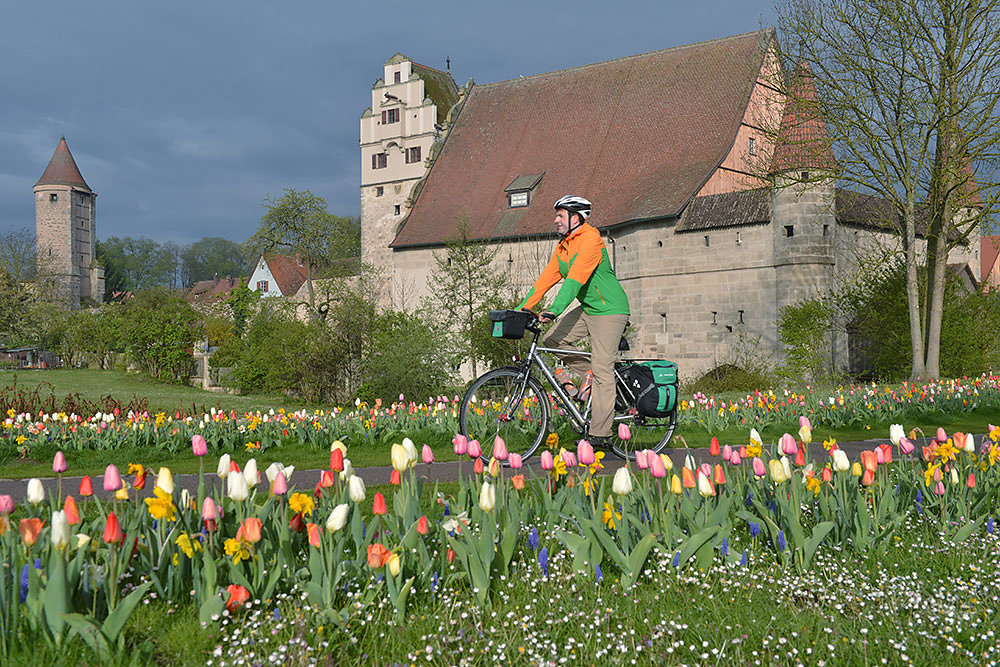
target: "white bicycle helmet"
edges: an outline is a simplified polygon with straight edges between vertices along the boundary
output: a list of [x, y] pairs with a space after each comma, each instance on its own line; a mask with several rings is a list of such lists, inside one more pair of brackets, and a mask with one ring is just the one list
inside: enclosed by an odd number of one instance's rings
[[592, 203], [583, 197], [572, 195], [568, 195], [561, 198], [555, 202], [554, 209], [564, 209], [571, 213], [578, 213], [582, 219], [586, 220], [591, 216]]

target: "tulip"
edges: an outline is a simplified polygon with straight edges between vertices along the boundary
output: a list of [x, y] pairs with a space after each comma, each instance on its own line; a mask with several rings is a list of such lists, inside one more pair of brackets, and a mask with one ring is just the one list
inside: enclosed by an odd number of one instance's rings
[[226, 588], [230, 596], [226, 604], [226, 609], [231, 613], [244, 604], [249, 599], [250, 595], [249, 591], [245, 587], [235, 584], [231, 584]]
[[156, 487], [159, 488], [168, 494], [172, 494], [175, 487], [173, 477], [171, 471], [166, 467], [160, 467], [157, 478]]
[[281, 496], [286, 494], [288, 490], [287, 481], [283, 472], [279, 471], [272, 485], [272, 491], [274, 495]]
[[899, 446], [901, 441], [905, 436], [905, 434], [903, 426], [899, 424], [891, 424], [889, 432], [891, 441], [894, 445]]
[[227, 479], [227, 496], [232, 500], [236, 502], [243, 502], [249, 497], [249, 490], [246, 479], [242, 474], [230, 474]]
[[481, 457], [476, 458], [473, 469], [474, 474], [482, 474], [484, 470], [483, 462]]
[[811, 431], [811, 423], [808, 417], [802, 414], [799, 418], [800, 429], [802, 427], [808, 427]]
[[704, 463], [694, 470], [696, 473], [700, 471], [701, 473], [710, 478], [712, 477], [713, 471], [712, 465], [708, 463]]
[[397, 470], [394, 469], [391, 473], [390, 478], [390, 485], [401, 485], [401, 473]]
[[219, 517], [219, 514], [214, 500], [210, 497], [206, 497], [203, 502], [202, 511], [202, 519], [205, 521], [217, 521]]
[[84, 475], [81, 479], [79, 491], [79, 495], [82, 497], [88, 497], [93, 495], [92, 481], [89, 475]]
[[62, 509], [52, 513], [51, 530], [51, 542], [54, 547], [58, 549], [62, 549], [68, 545], [70, 536], [69, 524], [65, 513]]
[[495, 458], [491, 458], [488, 469], [490, 476], [494, 478], [498, 477], [500, 472], [500, 461]]
[[975, 477], [974, 472], [970, 472], [965, 485], [969, 488], [976, 488], [976, 481]]
[[648, 468], [649, 464], [647, 454], [647, 450], [638, 450], [635, 454], [637, 466], [640, 470], [644, 470]]
[[237, 532], [236, 539], [254, 544], [258, 543], [262, 538], [262, 521], [260, 518], [253, 517], [243, 520]]
[[247, 463], [243, 473], [248, 489], [255, 489], [260, 481], [260, 477], [258, 473], [257, 463], [255, 459], [251, 458]]
[[122, 488], [121, 488], [114, 492], [114, 499], [125, 501], [129, 500], [129, 491], [127, 485], [123, 484]]
[[631, 437], [630, 427], [624, 423], [620, 423], [618, 427], [618, 436], [620, 440], [625, 441], [629, 440]]
[[833, 471], [829, 466], [825, 466], [821, 471], [820, 478], [822, 482], [828, 482], [832, 481], [832, 477]]
[[331, 449], [330, 460], [330, 469], [335, 472], [343, 471], [344, 467], [344, 454], [342, 450], [338, 448]]
[[553, 457], [550, 451], [546, 450], [541, 455], [541, 466], [543, 470], [550, 470], [554, 467], [554, 462]]
[[4, 516], [9, 515], [13, 511], [15, 506], [11, 495], [4, 495], [0, 495], [0, 516]]
[[307, 526], [308, 536], [308, 541], [310, 545], [317, 548], [321, 548], [320, 535], [320, 527], [316, 524], [310, 522]]
[[877, 469], [878, 462], [876, 453], [871, 450], [865, 450], [860, 453], [860, 460], [865, 469], [874, 473]]
[[880, 463], [890, 464], [893, 460], [892, 453], [892, 447], [885, 443], [881, 443], [876, 449], [877, 452], [881, 452], [883, 461], [880, 461]]
[[595, 457], [595, 453], [593, 448], [587, 440], [581, 439], [578, 444], [577, 455], [580, 465], [584, 466], [588, 466], [594, 463]]
[[762, 460], [758, 457], [754, 457], [752, 462], [752, 466], [755, 476], [759, 477], [763, 477], [766, 473], [765, 465]]
[[[669, 456], [664, 453], [658, 455], [664, 466], [667, 471], [673, 470], [673, 462]], [[648, 453], [648, 458], [655, 455], [650, 449]]]
[[453, 451], [455, 455], [463, 455], [467, 453], [468, 441], [464, 435], [456, 434], [452, 441], [453, 445]]
[[345, 458], [347, 454], [347, 447], [343, 442], [339, 440], [335, 440], [331, 445], [330, 449], [331, 453], [335, 450], [339, 449]]
[[396, 443], [391, 446], [390, 456], [393, 468], [398, 472], [406, 470], [409, 465], [409, 456], [405, 448], [400, 444]]
[[377, 492], [374, 497], [372, 510], [374, 515], [383, 515], [387, 514], [387, 506], [385, 498], [381, 492]]
[[633, 483], [631, 474], [627, 466], [623, 466], [616, 471], [613, 480], [612, 491], [619, 496], [624, 496], [629, 494], [633, 489]]
[[402, 442], [402, 445], [408, 456], [411, 468], [415, 464], [418, 459], [418, 454], [414, 443], [409, 437], [405, 437]]
[[795, 456], [795, 464], [798, 466], [805, 466], [805, 460], [804, 449], [797, 449]]
[[57, 451], [54, 457], [52, 465], [53, 473], [60, 474], [66, 471], [68, 466], [67, 465], [65, 457], [62, 451]]
[[298, 533], [303, 532], [306, 528], [305, 522], [301, 513], [295, 513], [289, 522], [289, 527], [294, 531]]
[[520, 491], [524, 488], [525, 484], [525, 478], [523, 474], [514, 475], [511, 479], [511, 482], [515, 489]]
[[432, 448], [427, 444], [423, 444], [421, 451], [421, 459], [424, 464], [430, 464], [434, 463], [434, 454]]
[[19, 525], [19, 533], [23, 544], [30, 547], [37, 542], [45, 522], [38, 518], [21, 518]]
[[729, 461], [732, 466], [738, 466], [741, 462], [742, 458], [739, 451], [733, 451], [731, 457]]
[[685, 456], [684, 467], [690, 468], [692, 471], [696, 470], [697, 466], [692, 456], [689, 454]]
[[203, 457], [207, 455], [207, 443], [204, 437], [199, 434], [195, 434], [192, 438], [192, 450], [195, 457]]
[[82, 533], [79, 533], [74, 536], [76, 539], [76, 543], [75, 548], [79, 549], [89, 544], [91, 540], [90, 536]]
[[853, 476], [858, 477], [863, 474], [863, 469], [860, 463], [856, 461], [852, 464], [851, 468], [851, 472]]
[[681, 470], [682, 485], [686, 488], [696, 488], [696, 481], [695, 476], [693, 470], [685, 466]]
[[221, 479], [226, 479], [230, 471], [231, 459], [229, 454], [224, 454], [220, 457], [217, 469], [217, 474]]
[[499, 435], [495, 437], [493, 449], [493, 458], [502, 461], [506, 460], [508, 457], [508, 450], [505, 441]]
[[117, 517], [113, 511], [107, 515], [105, 529], [103, 535], [103, 540], [109, 544], [118, 544], [123, 540], [124, 535]]
[[344, 503], [336, 506], [331, 512], [326, 522], [326, 527], [329, 532], [334, 533], [343, 529], [346, 524], [350, 508], [348, 504]]
[[787, 456], [781, 456], [780, 462], [783, 468], [786, 479], [791, 479], [792, 473], [790, 463]]
[[329, 470], [320, 471], [321, 473], [319, 484], [320, 487], [324, 488], [328, 488], [332, 487], [335, 483], [335, 478], [333, 472]]
[[521, 454], [515, 453], [510, 453], [508, 457], [508, 463], [512, 469], [520, 469], [523, 464], [523, 460]]
[[867, 486], [871, 486], [874, 482], [874, 474], [875, 474], [873, 470], [866, 470], [862, 477], [862, 485]]
[[936, 438], [940, 443], [944, 443], [947, 439], [947, 435], [945, 429], [939, 426], [936, 432]]
[[386, 566], [390, 575], [395, 577], [400, 573], [401, 567], [401, 560], [398, 554], [394, 552], [387, 557]]
[[720, 444], [717, 437], [713, 436], [710, 441], [709, 452], [710, 456], [716, 457], [720, 455], [721, 451]]
[[479, 507], [485, 512], [489, 512], [494, 508], [496, 500], [495, 489], [491, 483], [486, 480], [481, 488], [479, 503]]
[[467, 453], [470, 458], [477, 458], [481, 457], [482, 453], [480, 444], [477, 440], [473, 440], [468, 443]]
[[723, 446], [721, 451], [722, 459], [727, 462], [731, 461], [733, 450], [731, 446], [727, 444], [727, 445]]
[[950, 473], [952, 484], [957, 485], [959, 482], [959, 478], [957, 470], [953, 465]]
[[122, 487], [122, 482], [118, 468], [113, 464], [109, 464], [106, 469], [104, 477], [104, 490], [110, 492], [116, 491]]
[[427, 535], [429, 532], [429, 523], [426, 515], [421, 515], [417, 522], [416, 526], [416, 530], [418, 534], [423, 535]]
[[789, 478], [785, 473], [784, 467], [780, 461], [776, 459], [772, 459], [767, 463], [772, 480], [776, 483], [782, 483]]
[[934, 491], [936, 495], [943, 496], [945, 493], [945, 488], [942, 481], [938, 481], [935, 487]]
[[810, 426], [804, 425], [800, 427], [799, 432], [799, 437], [803, 444], [808, 445], [811, 441], [812, 432]]
[[676, 474], [672, 475], [670, 490], [673, 494], [679, 495], [683, 492], [682, 483], [679, 477]]
[[760, 435], [756, 429], [752, 427], [750, 434], [750, 444], [760, 446], [762, 443], [762, 439]]
[[703, 497], [715, 496], [716, 492], [711, 480], [703, 472], [699, 470], [697, 480], [697, 486], [699, 494]]
[[726, 482], [724, 471], [721, 465], [717, 464], [714, 469], [713, 481], [715, 485], [725, 484]]
[[354, 470], [350, 459], [344, 458], [344, 469], [340, 472], [339, 476], [341, 480], [347, 480], [354, 474]]
[[45, 497], [44, 489], [41, 480], [37, 478], [34, 478], [28, 481], [26, 495], [28, 502], [34, 505], [37, 505], [44, 501]]
[[833, 470], [840, 472], [850, 471], [851, 465], [846, 453], [840, 449], [832, 451], [831, 454], [833, 465]]
[[567, 467], [571, 468], [577, 465], [577, 460], [575, 455], [571, 452], [565, 450], [561, 450], [560, 455]]
[[70, 495], [68, 495], [64, 503], [64, 514], [68, 525], [76, 525], [82, 523], [78, 508], [74, 498]]
[[654, 478], [660, 479], [666, 477], [667, 473], [666, 468], [662, 459], [654, 453], [651, 455], [647, 452], [647, 460], [650, 472]]
[[780, 449], [784, 455], [794, 455], [797, 450], [797, 445], [794, 437], [787, 433], [785, 433], [781, 436], [780, 443]]
[[973, 434], [970, 433], [965, 435], [964, 441], [964, 445], [962, 447], [963, 451], [970, 453], [975, 453], [975, 440]]

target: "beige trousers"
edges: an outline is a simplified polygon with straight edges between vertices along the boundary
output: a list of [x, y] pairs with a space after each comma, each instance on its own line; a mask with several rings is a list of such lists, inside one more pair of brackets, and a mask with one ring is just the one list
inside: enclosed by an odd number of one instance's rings
[[587, 315], [579, 306], [566, 312], [541, 339], [541, 344], [546, 347], [567, 347], [589, 335], [591, 340], [592, 356], [590, 360], [580, 355], [559, 355], [566, 365], [582, 376], [588, 370], [593, 370], [592, 406], [589, 435], [604, 437], [611, 435], [615, 400], [614, 362], [618, 353], [618, 345], [630, 315]]

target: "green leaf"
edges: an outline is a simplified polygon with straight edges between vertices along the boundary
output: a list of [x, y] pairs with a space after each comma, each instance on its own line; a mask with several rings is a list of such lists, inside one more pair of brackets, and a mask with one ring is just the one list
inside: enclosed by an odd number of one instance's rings
[[115, 610], [107, 617], [101, 627], [101, 630], [108, 641], [113, 643], [117, 641], [122, 629], [138, 604], [152, 585], [151, 581], [141, 585], [134, 590], [116, 606]]
[[806, 541], [804, 545], [804, 555], [803, 566], [806, 570], [811, 566], [811, 562], [818, 547], [823, 540], [830, 532], [834, 527], [834, 522], [827, 521], [817, 524], [814, 528], [811, 536]]
[[111, 656], [112, 652], [107, 639], [93, 618], [77, 613], [63, 614], [63, 619], [70, 628], [71, 632], [79, 636], [94, 652], [98, 657], [105, 656]]
[[65, 624], [64, 615], [70, 613], [70, 603], [66, 577], [66, 564], [60, 551], [52, 547], [50, 551], [48, 570], [48, 579], [45, 589], [43, 601], [43, 607], [46, 621], [53, 637], [58, 641], [63, 631]]
[[678, 566], [681, 567], [687, 563], [703, 545], [709, 542], [718, 531], [718, 526], [711, 526], [700, 531], [688, 539], [679, 553]]
[[207, 598], [202, 604], [199, 611], [199, 618], [202, 623], [212, 623], [217, 621], [225, 607], [225, 603], [220, 595]]

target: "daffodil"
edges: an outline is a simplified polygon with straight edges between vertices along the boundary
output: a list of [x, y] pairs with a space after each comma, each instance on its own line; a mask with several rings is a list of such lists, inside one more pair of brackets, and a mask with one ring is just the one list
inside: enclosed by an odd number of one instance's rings
[[225, 541], [225, 550], [226, 554], [233, 557], [234, 564], [238, 564], [242, 560], [250, 560], [251, 554], [247, 543], [241, 540], [230, 538]]
[[930, 486], [933, 480], [936, 472], [940, 466], [940, 462], [936, 462], [928, 466], [928, 467], [924, 474], [925, 482], [925, 486]]
[[820, 492], [821, 488], [821, 483], [819, 479], [815, 477], [807, 477], [805, 480], [806, 489], [814, 493], [814, 496], [818, 496]]
[[548, 435], [546, 439], [546, 446], [550, 449], [555, 449], [559, 444], [559, 437], [558, 433], [553, 432]]
[[605, 456], [605, 452], [601, 451], [595, 451], [594, 456], [594, 462], [588, 466], [589, 474], [594, 476], [600, 470], [604, 468], [604, 466], [601, 461]]
[[289, 498], [289, 506], [292, 511], [303, 514], [305, 516], [309, 516], [312, 514], [314, 507], [314, 502], [311, 496], [301, 493], [293, 493]]
[[561, 456], [555, 456], [553, 463], [553, 467], [549, 474], [552, 475], [554, 481], [558, 482], [559, 479], [567, 474], [567, 470], [565, 462]]
[[621, 521], [621, 512], [615, 511], [610, 503], [605, 502], [603, 506], [602, 520], [604, 525], [612, 529], [616, 527], [616, 521]]
[[145, 499], [149, 513], [154, 519], [171, 521], [176, 520], [176, 507], [173, 501], [172, 496], [159, 487], [154, 487], [154, 497]]
[[198, 539], [192, 540], [190, 536], [185, 532], [181, 532], [175, 542], [179, 549], [189, 558], [193, 558], [194, 552], [203, 550], [201, 543]]

